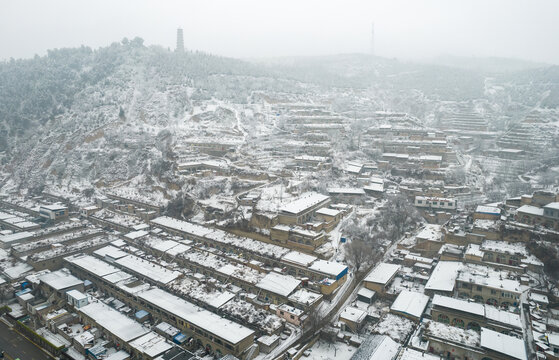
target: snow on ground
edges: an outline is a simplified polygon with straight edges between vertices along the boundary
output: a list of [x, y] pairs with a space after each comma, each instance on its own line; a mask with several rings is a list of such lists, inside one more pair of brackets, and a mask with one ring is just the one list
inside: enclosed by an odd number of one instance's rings
[[391, 337], [394, 341], [400, 342], [404, 341], [407, 337], [413, 330], [414, 326], [414, 322], [403, 317], [392, 314], [388, 314], [378, 322], [373, 328], [372, 332], [376, 334], [387, 335]]
[[332, 359], [341, 360], [349, 360], [354, 354], [357, 350], [357, 348], [342, 342], [328, 343], [323, 340], [319, 340], [309, 349], [310, 355], [306, 359], [313, 360], [328, 360]]

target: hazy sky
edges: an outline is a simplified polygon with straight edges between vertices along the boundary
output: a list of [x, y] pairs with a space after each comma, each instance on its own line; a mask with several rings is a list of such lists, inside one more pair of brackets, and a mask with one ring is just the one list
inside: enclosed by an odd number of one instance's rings
[[208, 0], [201, 1], [91, 0], [0, 0], [0, 59], [28, 57], [45, 54], [47, 49], [85, 45], [96, 48], [127, 37], [141, 36], [147, 44], [157, 44], [175, 48], [176, 27], [183, 27], [185, 35], [185, 47], [233, 57], [258, 57], [369, 52], [371, 45], [371, 22], [375, 23], [375, 53], [380, 56], [420, 59], [446, 54], [477, 57], [490, 56], [511, 57], [559, 64], [559, 0], [404, 0], [368, 1], [348, 0], [340, 1], [318, 0]]

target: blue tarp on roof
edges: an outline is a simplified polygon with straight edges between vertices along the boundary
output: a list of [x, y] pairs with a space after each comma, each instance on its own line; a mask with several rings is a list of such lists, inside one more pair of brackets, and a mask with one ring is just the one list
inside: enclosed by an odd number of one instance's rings
[[173, 339], [174, 342], [178, 344], [181, 344], [185, 342], [187, 338], [185, 334], [179, 333]]
[[135, 316], [137, 319], [141, 319], [149, 315], [149, 313], [147, 311], [143, 310], [138, 310], [140, 311], [136, 312]]

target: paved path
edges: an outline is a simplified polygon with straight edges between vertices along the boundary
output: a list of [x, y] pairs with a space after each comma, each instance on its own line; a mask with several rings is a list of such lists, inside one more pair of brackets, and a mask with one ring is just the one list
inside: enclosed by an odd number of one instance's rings
[[28, 340], [20, 334], [11, 328], [2, 321], [0, 321], [0, 350], [4, 351], [6, 360], [10, 360], [18, 358], [22, 360], [52, 360], [52, 358], [43, 352], [39, 347]]

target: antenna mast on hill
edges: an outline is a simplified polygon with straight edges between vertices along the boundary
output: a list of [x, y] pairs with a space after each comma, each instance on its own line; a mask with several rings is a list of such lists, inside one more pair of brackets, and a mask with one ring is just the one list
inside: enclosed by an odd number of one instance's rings
[[182, 28], [178, 28], [177, 31], [176, 48], [176, 52], [184, 52], [184, 45], [183, 30]]

